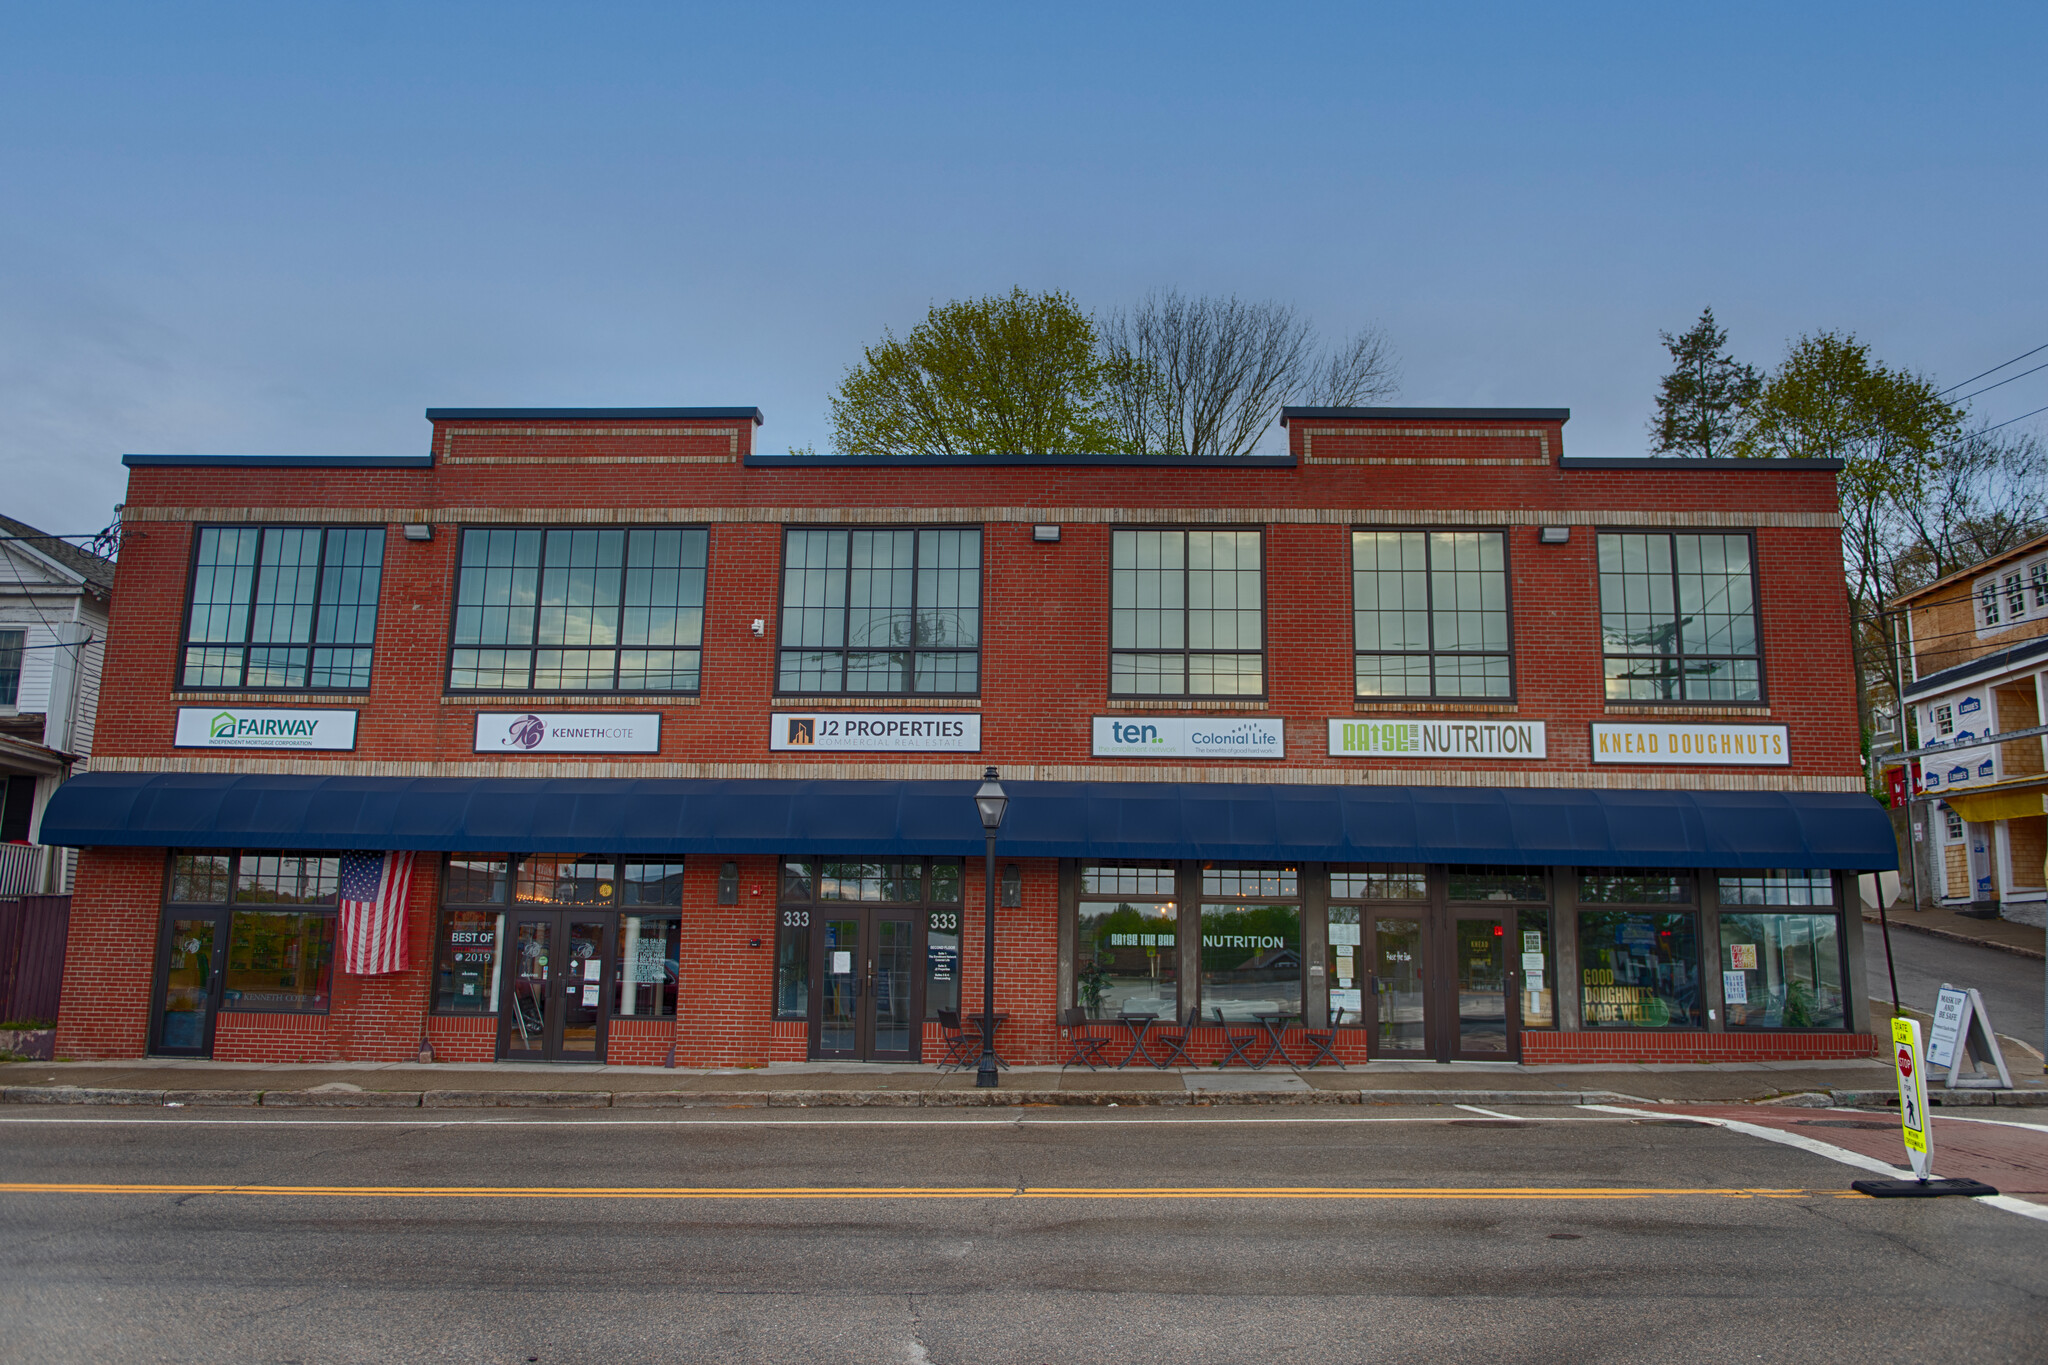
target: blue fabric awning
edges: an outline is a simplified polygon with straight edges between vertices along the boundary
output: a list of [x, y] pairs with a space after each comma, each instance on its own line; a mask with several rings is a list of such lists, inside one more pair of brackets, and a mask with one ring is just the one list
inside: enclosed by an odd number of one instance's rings
[[[49, 802], [39, 833], [43, 843], [70, 846], [539, 852], [910, 855], [979, 854], [984, 844], [967, 781], [403, 778], [250, 774], [87, 773], [62, 784]], [[1878, 872], [1897, 866], [1893, 830], [1884, 809], [1862, 794], [1225, 784], [1014, 782], [998, 849], [1006, 856], [1743, 868], [1794, 867]]]

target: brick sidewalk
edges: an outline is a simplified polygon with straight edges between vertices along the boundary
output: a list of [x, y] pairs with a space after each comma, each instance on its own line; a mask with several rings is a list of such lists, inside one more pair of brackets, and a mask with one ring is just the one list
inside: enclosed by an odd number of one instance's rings
[[[2022, 1111], [1999, 1121], [1937, 1115], [1933, 1117], [1933, 1173], [1940, 1177], [1977, 1179], [1995, 1187], [2000, 1193], [2024, 1197], [2036, 1202], [2048, 1201], [2048, 1126], [2033, 1126]], [[1808, 1138], [1906, 1169], [1908, 1163], [1897, 1118], [1875, 1111], [1841, 1110], [1792, 1110], [1761, 1106], [1659, 1106], [1659, 1112], [1734, 1120]], [[1844, 1183], [1861, 1176], [1844, 1168]]]

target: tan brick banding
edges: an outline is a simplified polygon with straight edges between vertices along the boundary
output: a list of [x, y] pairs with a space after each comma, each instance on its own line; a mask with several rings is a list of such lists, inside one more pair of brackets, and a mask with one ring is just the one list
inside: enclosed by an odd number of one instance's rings
[[1702, 718], [1738, 723], [1753, 719], [1768, 719], [1772, 713], [1769, 707], [1754, 707], [1685, 705], [1675, 706], [1609, 703], [1604, 706], [1602, 714], [1647, 717]]
[[1299, 525], [1409, 526], [1525, 526], [1676, 527], [1838, 529], [1842, 521], [1837, 513], [1763, 511], [1312, 508], [951, 507], [613, 507], [591, 508], [487, 507], [411, 508], [379, 507], [130, 507], [123, 509], [124, 520], [134, 522], [255, 524], [259, 523], [501, 525], [738, 524], [904, 525], [996, 523]]
[[845, 694], [832, 694], [820, 696], [771, 696], [768, 700], [769, 711], [796, 709], [893, 709], [980, 710], [983, 704], [979, 698], [899, 697], [881, 696], [869, 697]]
[[1104, 703], [1105, 708], [1113, 710], [1161, 711], [1212, 711], [1255, 712], [1270, 710], [1270, 702], [1260, 700], [1210, 698], [1194, 699], [1149, 699], [1113, 698]]
[[1513, 715], [1519, 713], [1518, 704], [1470, 702], [1462, 703], [1395, 701], [1359, 699], [1354, 702], [1353, 711], [1360, 714], [1373, 713], [1495, 715]]
[[[738, 428], [659, 427], [484, 427], [452, 426], [443, 432], [439, 462], [450, 465], [498, 465], [567, 464], [571, 465], [733, 463], [739, 459], [740, 432]], [[491, 455], [459, 456], [455, 454], [456, 436], [471, 437], [512, 437], [527, 438], [560, 437], [590, 438], [647, 437], [727, 437], [727, 455], [641, 455], [610, 452], [542, 455]]]
[[168, 700], [174, 703], [198, 703], [251, 706], [272, 706], [285, 705], [310, 708], [369, 704], [370, 694], [313, 694], [298, 692], [257, 693], [233, 692], [175, 691], [168, 694]]
[[[1407, 786], [1611, 790], [1756, 790], [1802, 792], [1863, 792], [1863, 776], [1810, 776], [1746, 771], [1602, 772], [1428, 769], [1392, 767], [1290, 768], [1249, 763], [1231, 767], [1195, 767], [1139, 764], [1001, 764], [1003, 778], [1019, 781]], [[235, 773], [432, 778], [627, 778], [746, 780], [977, 780], [986, 762], [979, 759], [959, 763], [837, 762], [827, 760], [717, 763], [531, 760], [395, 762], [351, 759], [263, 758], [238, 756], [96, 757], [95, 771], [157, 773]]]
[[442, 705], [472, 705], [480, 707], [510, 707], [531, 711], [590, 711], [611, 710], [623, 705], [667, 707], [700, 706], [702, 698], [697, 694], [609, 695], [599, 697], [520, 694], [492, 695], [445, 694], [438, 699]]
[[[1547, 430], [1540, 429], [1485, 428], [1479, 429], [1407, 428], [1375, 428], [1352, 427], [1303, 429], [1302, 433], [1302, 463], [1313, 465], [1377, 465], [1514, 466], [1546, 465], [1552, 462]], [[1385, 437], [1411, 439], [1467, 438], [1472, 439], [1534, 439], [1540, 453], [1537, 457], [1498, 457], [1320, 456], [1314, 455], [1314, 440], [1316, 436], [1337, 437]]]

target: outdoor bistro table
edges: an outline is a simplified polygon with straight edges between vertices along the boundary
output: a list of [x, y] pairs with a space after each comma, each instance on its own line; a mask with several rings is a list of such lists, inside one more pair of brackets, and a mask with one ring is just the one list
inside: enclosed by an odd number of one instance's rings
[[1146, 1043], [1147, 1032], [1157, 1018], [1157, 1014], [1146, 1012], [1121, 1012], [1117, 1017], [1130, 1033], [1132, 1044], [1131, 1049], [1117, 1065], [1119, 1069], [1129, 1065], [1134, 1058], [1142, 1056], [1145, 1063], [1156, 1067], [1161, 1065], [1150, 1056]]
[[1263, 1056], [1253, 1064], [1254, 1069], [1261, 1068], [1272, 1060], [1276, 1054], [1285, 1062], [1291, 1063], [1285, 1052], [1284, 1029], [1286, 1022], [1297, 1016], [1292, 1012], [1259, 1012], [1252, 1016], [1266, 1031], [1269, 1039], [1268, 1046]]
[[984, 1020], [991, 1018], [982, 1014], [974, 1014], [965, 1016], [967, 1022], [974, 1026], [977, 1033], [986, 1039], [987, 1050], [995, 1053], [996, 1066], [1005, 1070], [1009, 1069], [1007, 1063], [995, 1049], [994, 1034], [1011, 1016], [1006, 1012], [999, 1011], [993, 1015], [993, 1028], [984, 1028]]

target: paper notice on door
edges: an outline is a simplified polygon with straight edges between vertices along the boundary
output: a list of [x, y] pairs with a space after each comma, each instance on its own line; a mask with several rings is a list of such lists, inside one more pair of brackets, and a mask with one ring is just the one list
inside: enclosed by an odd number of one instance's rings
[[834, 975], [850, 975], [852, 971], [852, 955], [850, 951], [834, 951], [831, 956], [831, 965], [830, 972]]
[[1524, 955], [1535, 954], [1540, 955], [1542, 951], [1542, 931], [1524, 931], [1522, 935]]
[[1532, 952], [1526, 951], [1521, 954], [1521, 966], [1525, 973], [1535, 973], [1539, 974], [1544, 970], [1545, 962], [1543, 953], [1539, 951]]
[[1747, 973], [1741, 970], [1723, 971], [1723, 986], [1724, 1004], [1747, 1004]]
[[581, 1003], [586, 1006], [594, 1006], [598, 1004], [599, 988], [596, 984], [587, 984], [583, 986]]
[[1361, 926], [1354, 924], [1330, 923], [1329, 928], [1329, 942], [1333, 945], [1359, 945], [1361, 941]]
[[1730, 967], [1739, 970], [1758, 970], [1758, 944], [1729, 944]]
[[583, 978], [588, 981], [595, 981], [600, 979], [601, 971], [601, 963], [594, 957], [583, 960]]

